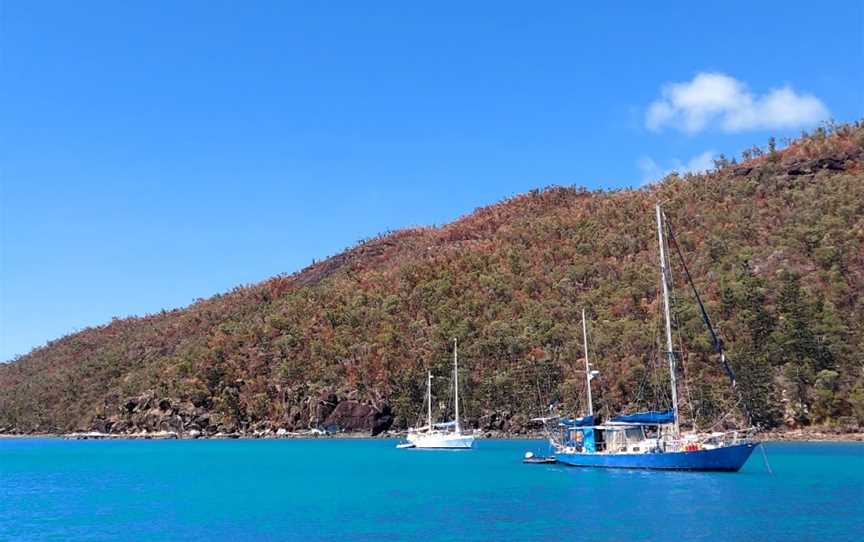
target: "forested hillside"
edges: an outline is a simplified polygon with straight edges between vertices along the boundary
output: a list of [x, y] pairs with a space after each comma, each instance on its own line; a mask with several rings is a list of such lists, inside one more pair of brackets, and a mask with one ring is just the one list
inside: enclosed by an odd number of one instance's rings
[[[743, 401], [759, 426], [829, 426], [853, 429], [864, 424], [864, 151], [864, 127], [860, 123], [818, 130], [782, 148], [750, 149], [737, 161], [721, 159], [716, 171], [702, 175], [672, 176], [642, 189], [591, 192], [577, 188], [553, 187], [524, 194], [484, 208], [443, 227], [410, 229], [378, 237], [291, 276], [281, 276], [204, 300], [181, 310], [117, 320], [58, 339], [0, 367], [0, 432], [95, 430], [110, 432], [164, 429], [205, 433], [302, 429], [323, 425], [376, 432], [413, 423], [421, 410], [426, 370], [448, 377], [451, 338], [458, 337], [468, 421], [487, 430], [524, 431], [528, 420], [556, 402], [563, 413], [578, 414], [583, 407], [581, 308], [588, 310], [592, 361], [601, 372], [593, 396], [600, 413], [662, 405], [669, 399], [660, 351], [660, 313], [654, 204], [661, 201], [698, 287], [727, 347]], [[736, 397], [725, 380], [693, 299], [678, 272], [675, 309], [682, 358], [683, 416], [700, 427], [737, 420]], [[449, 379], [438, 378], [435, 385], [444, 410]]]

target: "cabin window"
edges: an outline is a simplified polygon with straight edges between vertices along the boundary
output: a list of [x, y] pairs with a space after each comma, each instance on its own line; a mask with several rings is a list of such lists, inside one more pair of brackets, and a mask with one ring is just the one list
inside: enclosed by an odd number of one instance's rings
[[610, 431], [608, 438], [608, 449], [621, 452], [626, 451], [627, 448], [626, 443], [626, 435], [624, 431]]
[[644, 439], [644, 435], [642, 427], [632, 427], [626, 429], [625, 433], [627, 441], [631, 443], [634, 442], [638, 442]]

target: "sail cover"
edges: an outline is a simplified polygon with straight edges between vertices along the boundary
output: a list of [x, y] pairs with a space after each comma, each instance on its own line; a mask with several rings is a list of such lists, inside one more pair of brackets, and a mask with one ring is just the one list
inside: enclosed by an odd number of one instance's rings
[[560, 420], [560, 424], [569, 427], [577, 427], [590, 426], [594, 425], [594, 418], [592, 414], [588, 416], [584, 416], [580, 418], [571, 419], [569, 418], [563, 418]]
[[449, 421], [451, 422], [447, 422], [435, 423], [434, 426], [436, 428], [448, 428], [457, 426], [455, 421]]
[[620, 422], [642, 424], [666, 424], [674, 422], [674, 411], [670, 410], [665, 411], [649, 411], [613, 417], [611, 421], [616, 422]]

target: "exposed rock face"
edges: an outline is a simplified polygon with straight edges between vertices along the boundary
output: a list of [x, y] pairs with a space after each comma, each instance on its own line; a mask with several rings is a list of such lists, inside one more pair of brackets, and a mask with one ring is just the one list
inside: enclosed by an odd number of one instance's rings
[[496, 412], [491, 412], [485, 414], [479, 418], [478, 423], [479, 428], [485, 431], [502, 431], [507, 421], [506, 417], [500, 413]]
[[829, 156], [816, 159], [804, 160], [799, 160], [786, 164], [787, 172], [790, 175], [802, 175], [815, 173], [820, 170], [843, 171], [846, 169], [846, 164], [847, 156], [839, 155], [834, 156]]
[[334, 392], [326, 391], [320, 395], [314, 409], [314, 415], [313, 419], [310, 419], [310, 425], [315, 426], [321, 425], [337, 407], [340, 402], [339, 398]]
[[229, 432], [234, 424], [214, 424], [212, 414], [201, 407], [196, 407], [193, 403], [170, 398], [157, 398], [155, 392], [149, 390], [138, 396], [127, 398], [117, 413], [94, 419], [91, 425], [93, 429], [101, 432], [117, 434], [145, 431], [150, 432], [167, 431], [181, 433], [197, 432], [198, 435], [214, 433], [218, 431]]
[[329, 415], [324, 422], [324, 427], [336, 427], [344, 431], [370, 431], [373, 436], [387, 430], [392, 425], [393, 417], [390, 408], [387, 404], [379, 410], [370, 405], [349, 400], [340, 402]]
[[[390, 428], [393, 418], [390, 406], [386, 404], [378, 408], [355, 400], [342, 400], [333, 392], [325, 392], [316, 398], [309, 398], [303, 405], [291, 407], [286, 418], [275, 424], [266, 420], [256, 423], [251, 429], [247, 423], [240, 423], [218, 412], [211, 412], [207, 408], [174, 398], [158, 397], [151, 389], [142, 394], [122, 401], [118, 412], [107, 416], [96, 417], [86, 429], [107, 434], [127, 434], [145, 432], [173, 432], [191, 438], [203, 436], [251, 434], [257, 436], [270, 434], [275, 426], [286, 426], [292, 430], [305, 430], [321, 427], [341, 432], [369, 432], [373, 437]], [[282, 428], [282, 436], [288, 433]]]
[[528, 419], [524, 414], [516, 414], [508, 419], [505, 425], [505, 431], [511, 434], [523, 434], [527, 433]]

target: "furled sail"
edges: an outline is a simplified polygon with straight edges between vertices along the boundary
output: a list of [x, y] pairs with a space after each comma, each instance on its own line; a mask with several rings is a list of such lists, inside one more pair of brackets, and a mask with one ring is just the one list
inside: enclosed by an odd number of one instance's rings
[[560, 425], [568, 427], [581, 427], [590, 426], [594, 425], [594, 415], [589, 415], [578, 418], [573, 419], [569, 418], [563, 418], [559, 421]]
[[454, 421], [449, 421], [451, 422], [447, 422], [435, 423], [434, 426], [435, 428], [442, 429], [454, 427], [456, 426], [456, 422]]

